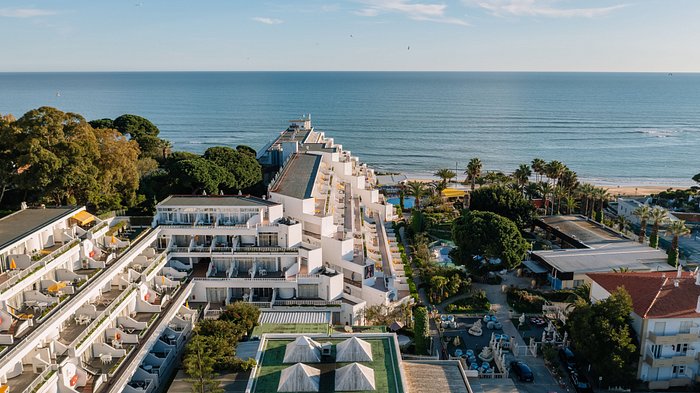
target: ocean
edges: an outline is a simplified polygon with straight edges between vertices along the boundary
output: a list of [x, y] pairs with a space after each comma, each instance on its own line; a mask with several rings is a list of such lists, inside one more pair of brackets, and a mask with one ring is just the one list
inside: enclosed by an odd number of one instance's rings
[[353, 72], [139, 72], [131, 73], [0, 73], [0, 113], [18, 116], [33, 108], [46, 105], [84, 115], [89, 120], [131, 113], [147, 117], [161, 129], [161, 137], [171, 140], [177, 149], [200, 153], [210, 146], [243, 144], [258, 149], [285, 128], [288, 120], [311, 112], [314, 126], [379, 170], [400, 172], [415, 176], [428, 176], [440, 168], [458, 169], [460, 175], [471, 157], [480, 157], [485, 169], [511, 172], [521, 163], [528, 163], [535, 157], [563, 162], [583, 179], [600, 184], [636, 184], [691, 185], [691, 177], [700, 171], [700, 74], [619, 73]]

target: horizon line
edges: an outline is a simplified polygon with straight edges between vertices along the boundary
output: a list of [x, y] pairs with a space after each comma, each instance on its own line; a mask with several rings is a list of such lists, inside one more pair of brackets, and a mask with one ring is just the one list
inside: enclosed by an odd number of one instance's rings
[[26, 74], [71, 73], [607, 73], [632, 74], [699, 74], [700, 70], [696, 71], [638, 71], [592, 70], [77, 70], [73, 71], [69, 70], [43, 70], [41, 71], [0, 71], [0, 74]]

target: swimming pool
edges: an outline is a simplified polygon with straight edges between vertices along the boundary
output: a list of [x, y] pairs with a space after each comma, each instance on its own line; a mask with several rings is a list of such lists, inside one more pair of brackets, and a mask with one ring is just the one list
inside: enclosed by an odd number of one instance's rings
[[[412, 209], [414, 206], [415, 197], [405, 197], [404, 200], [404, 208], [408, 209]], [[388, 202], [395, 205], [399, 205], [400, 203], [400, 198], [396, 197], [392, 197], [394, 198], [388, 198], [387, 201]]]

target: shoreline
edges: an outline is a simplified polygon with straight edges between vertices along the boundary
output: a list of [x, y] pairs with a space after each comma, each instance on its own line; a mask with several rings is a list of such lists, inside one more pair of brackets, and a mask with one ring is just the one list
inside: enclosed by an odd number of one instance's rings
[[[670, 189], [687, 189], [693, 186], [692, 181], [682, 182], [681, 179], [673, 180], [665, 179], [651, 179], [643, 181], [636, 179], [631, 179], [627, 181], [609, 179], [581, 178], [580, 181], [592, 184], [598, 187], [604, 188], [609, 192], [611, 196], [631, 196], [640, 197], [658, 193]], [[432, 182], [440, 179], [434, 176], [410, 174], [405, 174], [409, 181]], [[459, 177], [454, 182], [462, 182], [465, 180]]]

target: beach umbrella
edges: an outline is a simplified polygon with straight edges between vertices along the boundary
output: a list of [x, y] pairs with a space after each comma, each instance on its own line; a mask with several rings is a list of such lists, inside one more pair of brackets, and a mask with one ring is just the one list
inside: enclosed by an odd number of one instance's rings
[[16, 263], [14, 259], [15, 258], [11, 258], [10, 265], [10, 269], [15, 269], [17, 268]]
[[111, 241], [110, 240], [111, 244], [116, 244], [117, 242], [116, 237], [113, 235], [112, 234]]
[[165, 276], [161, 276], [161, 280], [162, 284], [165, 284]]

